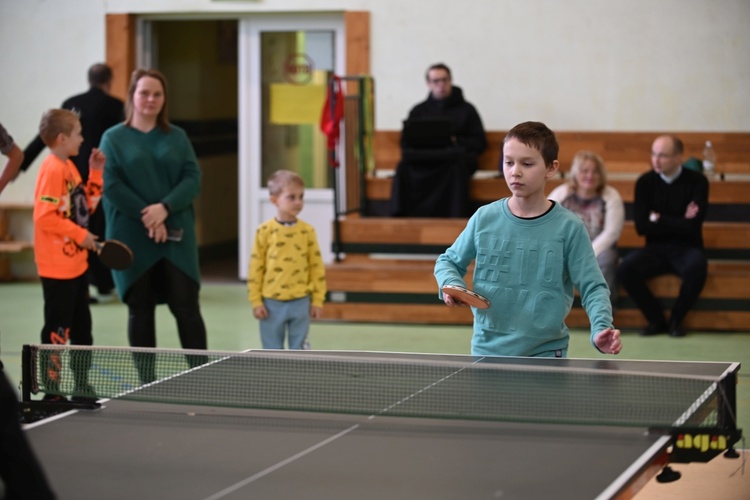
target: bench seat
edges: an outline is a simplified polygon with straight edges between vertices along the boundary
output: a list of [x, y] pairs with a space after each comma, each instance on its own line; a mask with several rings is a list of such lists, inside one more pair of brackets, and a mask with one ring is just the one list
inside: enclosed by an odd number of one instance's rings
[[[435, 257], [454, 241], [467, 222], [462, 219], [417, 219], [350, 216], [340, 222], [340, 248], [343, 259], [327, 266], [328, 300], [324, 312], [325, 319], [370, 322], [471, 325], [472, 317], [469, 309], [445, 307], [437, 298], [437, 287], [432, 273]], [[704, 237], [709, 258], [709, 277], [697, 304], [685, 320], [686, 329], [746, 331], [750, 315], [750, 223], [707, 222], [704, 226]], [[622, 289], [620, 304], [615, 316], [615, 325], [624, 329], [643, 327], [644, 319]], [[651, 287], [668, 308], [680, 288], [677, 276], [665, 275], [651, 280]], [[627, 222], [619, 242], [621, 254], [643, 246], [643, 240], [636, 232], [632, 222]], [[588, 319], [577, 300], [566, 322], [571, 327], [589, 328]], [[469, 285], [472, 271], [470, 267], [467, 277]]]

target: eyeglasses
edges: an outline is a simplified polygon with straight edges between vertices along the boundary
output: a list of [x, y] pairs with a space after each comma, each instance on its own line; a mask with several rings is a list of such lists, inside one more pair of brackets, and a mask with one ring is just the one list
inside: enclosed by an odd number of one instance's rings
[[450, 77], [443, 77], [445, 78], [440, 78], [430, 79], [429, 82], [434, 84], [441, 83], [449, 83], [450, 81]]
[[660, 160], [668, 159], [674, 157], [672, 156], [676, 156], [672, 154], [658, 153], [653, 152], [652, 151], [651, 156], [656, 158]]

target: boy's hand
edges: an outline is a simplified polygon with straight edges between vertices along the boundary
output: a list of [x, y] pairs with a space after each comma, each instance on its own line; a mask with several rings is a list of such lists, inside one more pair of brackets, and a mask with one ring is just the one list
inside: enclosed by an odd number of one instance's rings
[[322, 307], [316, 306], [311, 306], [310, 311], [310, 315], [312, 319], [318, 319], [322, 317], [323, 309]]
[[622, 343], [620, 337], [621, 331], [619, 329], [608, 328], [598, 333], [597, 333], [594, 339], [594, 343], [600, 351], [610, 354], [618, 354], [622, 348]]
[[89, 168], [92, 170], [102, 170], [106, 162], [106, 157], [102, 151], [97, 148], [93, 148], [90, 155], [89, 160]]
[[443, 297], [444, 303], [448, 306], [466, 307], [470, 307], [469, 305], [465, 303], [455, 299], [451, 296], [444, 292]]
[[97, 236], [89, 232], [87, 234], [84, 240], [79, 246], [88, 250], [96, 252], [97, 251], [97, 247], [96, 243], [98, 238]]
[[262, 306], [255, 307], [253, 310], [253, 315], [257, 320], [266, 319], [268, 316], [268, 312], [264, 305], [260, 305]]

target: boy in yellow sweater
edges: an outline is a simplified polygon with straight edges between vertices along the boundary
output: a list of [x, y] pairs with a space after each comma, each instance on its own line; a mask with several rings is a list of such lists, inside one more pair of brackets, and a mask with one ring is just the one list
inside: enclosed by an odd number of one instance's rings
[[314, 228], [296, 217], [304, 207], [304, 182], [298, 174], [287, 170], [278, 170], [268, 180], [270, 200], [278, 208], [276, 217], [265, 222], [257, 229], [251, 255], [248, 276], [248, 289], [254, 317], [260, 321], [261, 344], [264, 349], [283, 349], [286, 338], [289, 349], [309, 349], [308, 332], [311, 318], [320, 318], [326, 293], [325, 269]]

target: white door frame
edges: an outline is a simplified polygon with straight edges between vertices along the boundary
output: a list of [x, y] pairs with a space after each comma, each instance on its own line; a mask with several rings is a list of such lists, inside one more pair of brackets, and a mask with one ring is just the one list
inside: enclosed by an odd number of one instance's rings
[[[262, 179], [261, 122], [261, 51], [260, 40], [262, 32], [281, 31], [325, 30], [334, 32], [334, 72], [340, 75], [345, 74], [345, 51], [344, 20], [342, 14], [290, 14], [286, 15], [256, 15], [239, 18], [238, 54], [239, 122], [239, 151], [238, 180], [239, 185], [238, 276], [246, 280], [251, 247], [255, 232], [260, 223], [272, 217], [275, 213]], [[324, 261], [328, 263], [334, 261], [331, 249], [333, 212], [333, 189], [307, 189], [305, 191], [305, 208], [301, 217], [315, 227]]]

